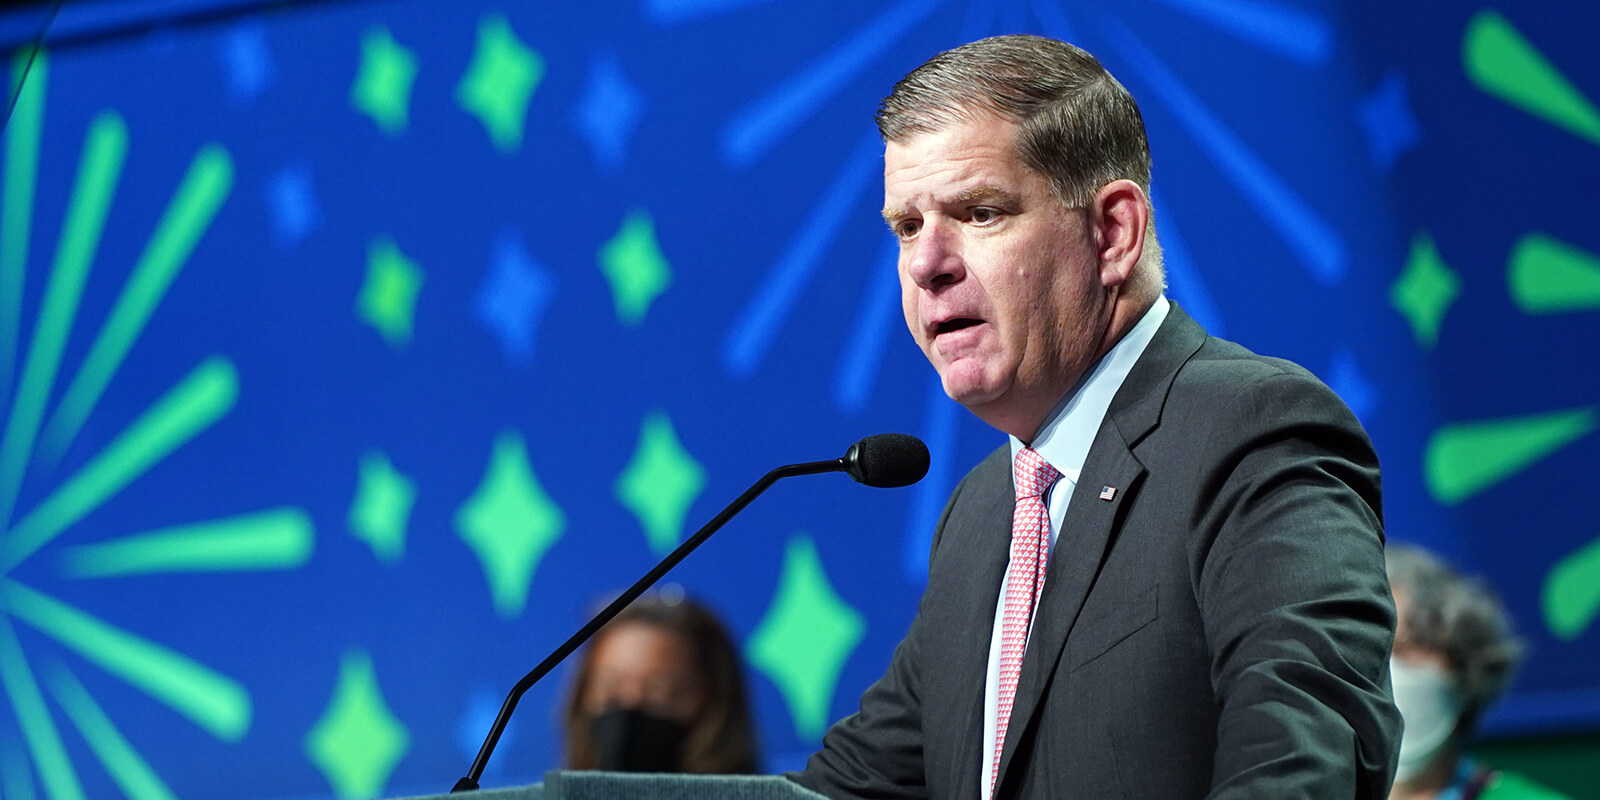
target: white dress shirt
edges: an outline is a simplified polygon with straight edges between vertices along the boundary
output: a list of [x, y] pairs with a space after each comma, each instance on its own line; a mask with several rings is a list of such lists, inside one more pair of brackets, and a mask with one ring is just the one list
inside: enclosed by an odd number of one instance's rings
[[[1078, 481], [1087, 456], [1111, 402], [1135, 363], [1145, 350], [1168, 313], [1168, 302], [1163, 295], [1129, 332], [1097, 363], [1077, 390], [1064, 398], [1042, 425], [1031, 446], [1062, 475], [1047, 494], [1046, 501], [1050, 517], [1051, 561], [1059, 557], [1054, 546], [1075, 486]], [[1001, 582], [992, 633], [985, 684], [983, 732], [983, 770], [980, 778], [981, 800], [992, 800], [990, 780], [997, 756], [995, 744], [1001, 647], [1005, 598], [1010, 566]], [[1013, 459], [1026, 444], [1013, 436], [1010, 440]]]

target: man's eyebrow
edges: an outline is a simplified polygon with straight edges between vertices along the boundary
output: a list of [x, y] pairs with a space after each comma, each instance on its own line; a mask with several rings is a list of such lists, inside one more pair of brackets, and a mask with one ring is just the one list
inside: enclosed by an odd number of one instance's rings
[[965, 190], [951, 199], [953, 203], [966, 204], [978, 201], [993, 201], [1003, 206], [1014, 207], [1020, 204], [1020, 198], [1015, 194], [998, 186], [988, 185], [978, 185]]
[[[949, 203], [956, 205], [965, 205], [980, 201], [991, 202], [1007, 208], [1015, 208], [1021, 204], [1019, 196], [1012, 192], [997, 186], [984, 184], [969, 188], [952, 197]], [[881, 212], [883, 219], [891, 228], [911, 213], [901, 209], [886, 207]]]

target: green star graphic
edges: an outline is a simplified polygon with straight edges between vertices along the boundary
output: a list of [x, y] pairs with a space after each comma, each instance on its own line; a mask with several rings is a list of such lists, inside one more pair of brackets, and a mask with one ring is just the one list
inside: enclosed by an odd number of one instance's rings
[[830, 586], [812, 540], [802, 534], [792, 537], [787, 548], [783, 573], [773, 603], [747, 643], [747, 651], [752, 664], [766, 674], [782, 692], [800, 737], [808, 741], [818, 740], [827, 726], [830, 707], [842, 668], [864, 634], [865, 625], [861, 614], [843, 601]]
[[361, 38], [361, 68], [350, 90], [350, 100], [356, 109], [372, 118], [384, 133], [395, 137], [407, 127], [410, 94], [417, 71], [417, 60], [414, 54], [395, 40], [386, 27], [380, 25], [369, 29]]
[[493, 455], [484, 477], [472, 497], [458, 509], [453, 521], [460, 537], [474, 552], [482, 564], [496, 611], [503, 617], [514, 618], [523, 612], [532, 577], [543, 557], [564, 532], [565, 518], [562, 510], [549, 499], [530, 468], [522, 438], [515, 431], [505, 431], [496, 438]]
[[521, 148], [528, 103], [545, 74], [545, 63], [541, 55], [523, 44], [502, 15], [489, 13], [480, 21], [473, 61], [457, 88], [457, 104], [480, 120], [497, 149], [508, 154]]
[[628, 215], [616, 235], [604, 244], [599, 255], [600, 266], [611, 287], [617, 316], [625, 325], [636, 326], [642, 322], [652, 303], [670, 285], [672, 277], [671, 268], [658, 247], [651, 217], [645, 211], [634, 211]]
[[343, 655], [337, 686], [327, 708], [305, 737], [304, 746], [307, 756], [327, 777], [337, 796], [346, 800], [381, 796], [389, 776], [409, 748], [410, 738], [407, 729], [389, 710], [379, 690], [370, 658], [366, 653], [355, 651]]
[[1431, 349], [1436, 345], [1443, 318], [1460, 293], [1460, 280], [1457, 274], [1443, 261], [1430, 237], [1424, 233], [1414, 237], [1409, 257], [1401, 275], [1391, 287], [1390, 303], [1408, 322], [1419, 345], [1425, 349]]
[[670, 552], [681, 540], [684, 520], [692, 504], [704, 488], [706, 481], [705, 469], [681, 446], [670, 419], [663, 413], [653, 412], [644, 418], [638, 443], [629, 463], [619, 476], [614, 488], [615, 496], [640, 521], [652, 550], [659, 556]]
[[412, 337], [415, 305], [423, 280], [423, 274], [420, 268], [403, 254], [389, 237], [378, 237], [369, 244], [367, 271], [357, 302], [357, 311], [361, 318], [378, 331], [392, 347], [399, 348], [409, 343]]
[[394, 469], [387, 456], [378, 450], [364, 454], [360, 462], [358, 491], [348, 513], [348, 524], [356, 536], [369, 544], [380, 562], [390, 565], [397, 563], [404, 553], [407, 522], [416, 496], [415, 484], [403, 474]]

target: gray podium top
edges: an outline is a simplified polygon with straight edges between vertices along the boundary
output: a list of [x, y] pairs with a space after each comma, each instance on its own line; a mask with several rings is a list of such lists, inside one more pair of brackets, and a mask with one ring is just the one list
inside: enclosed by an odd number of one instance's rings
[[[647, 798], [651, 800], [825, 800], [822, 796], [778, 776], [716, 776], [622, 773], [582, 771], [553, 771], [546, 774], [545, 782], [528, 786], [481, 790], [474, 793], [452, 796], [457, 800], [630, 800]], [[442, 800], [453, 795], [441, 794], [415, 798], [409, 800]]]

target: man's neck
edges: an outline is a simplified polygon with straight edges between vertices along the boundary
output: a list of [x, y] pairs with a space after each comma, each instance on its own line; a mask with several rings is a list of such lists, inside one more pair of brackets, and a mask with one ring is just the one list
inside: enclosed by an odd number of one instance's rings
[[1127, 297], [1116, 297], [1105, 329], [1106, 333], [1096, 348], [1094, 354], [1071, 379], [1064, 389], [1022, 399], [1012, 398], [1003, 405], [998, 401], [987, 406], [968, 406], [969, 410], [990, 426], [1031, 446], [1041, 429], [1056, 411], [1075, 393], [1100, 362], [1144, 317], [1156, 303], [1159, 295], [1137, 302]]

